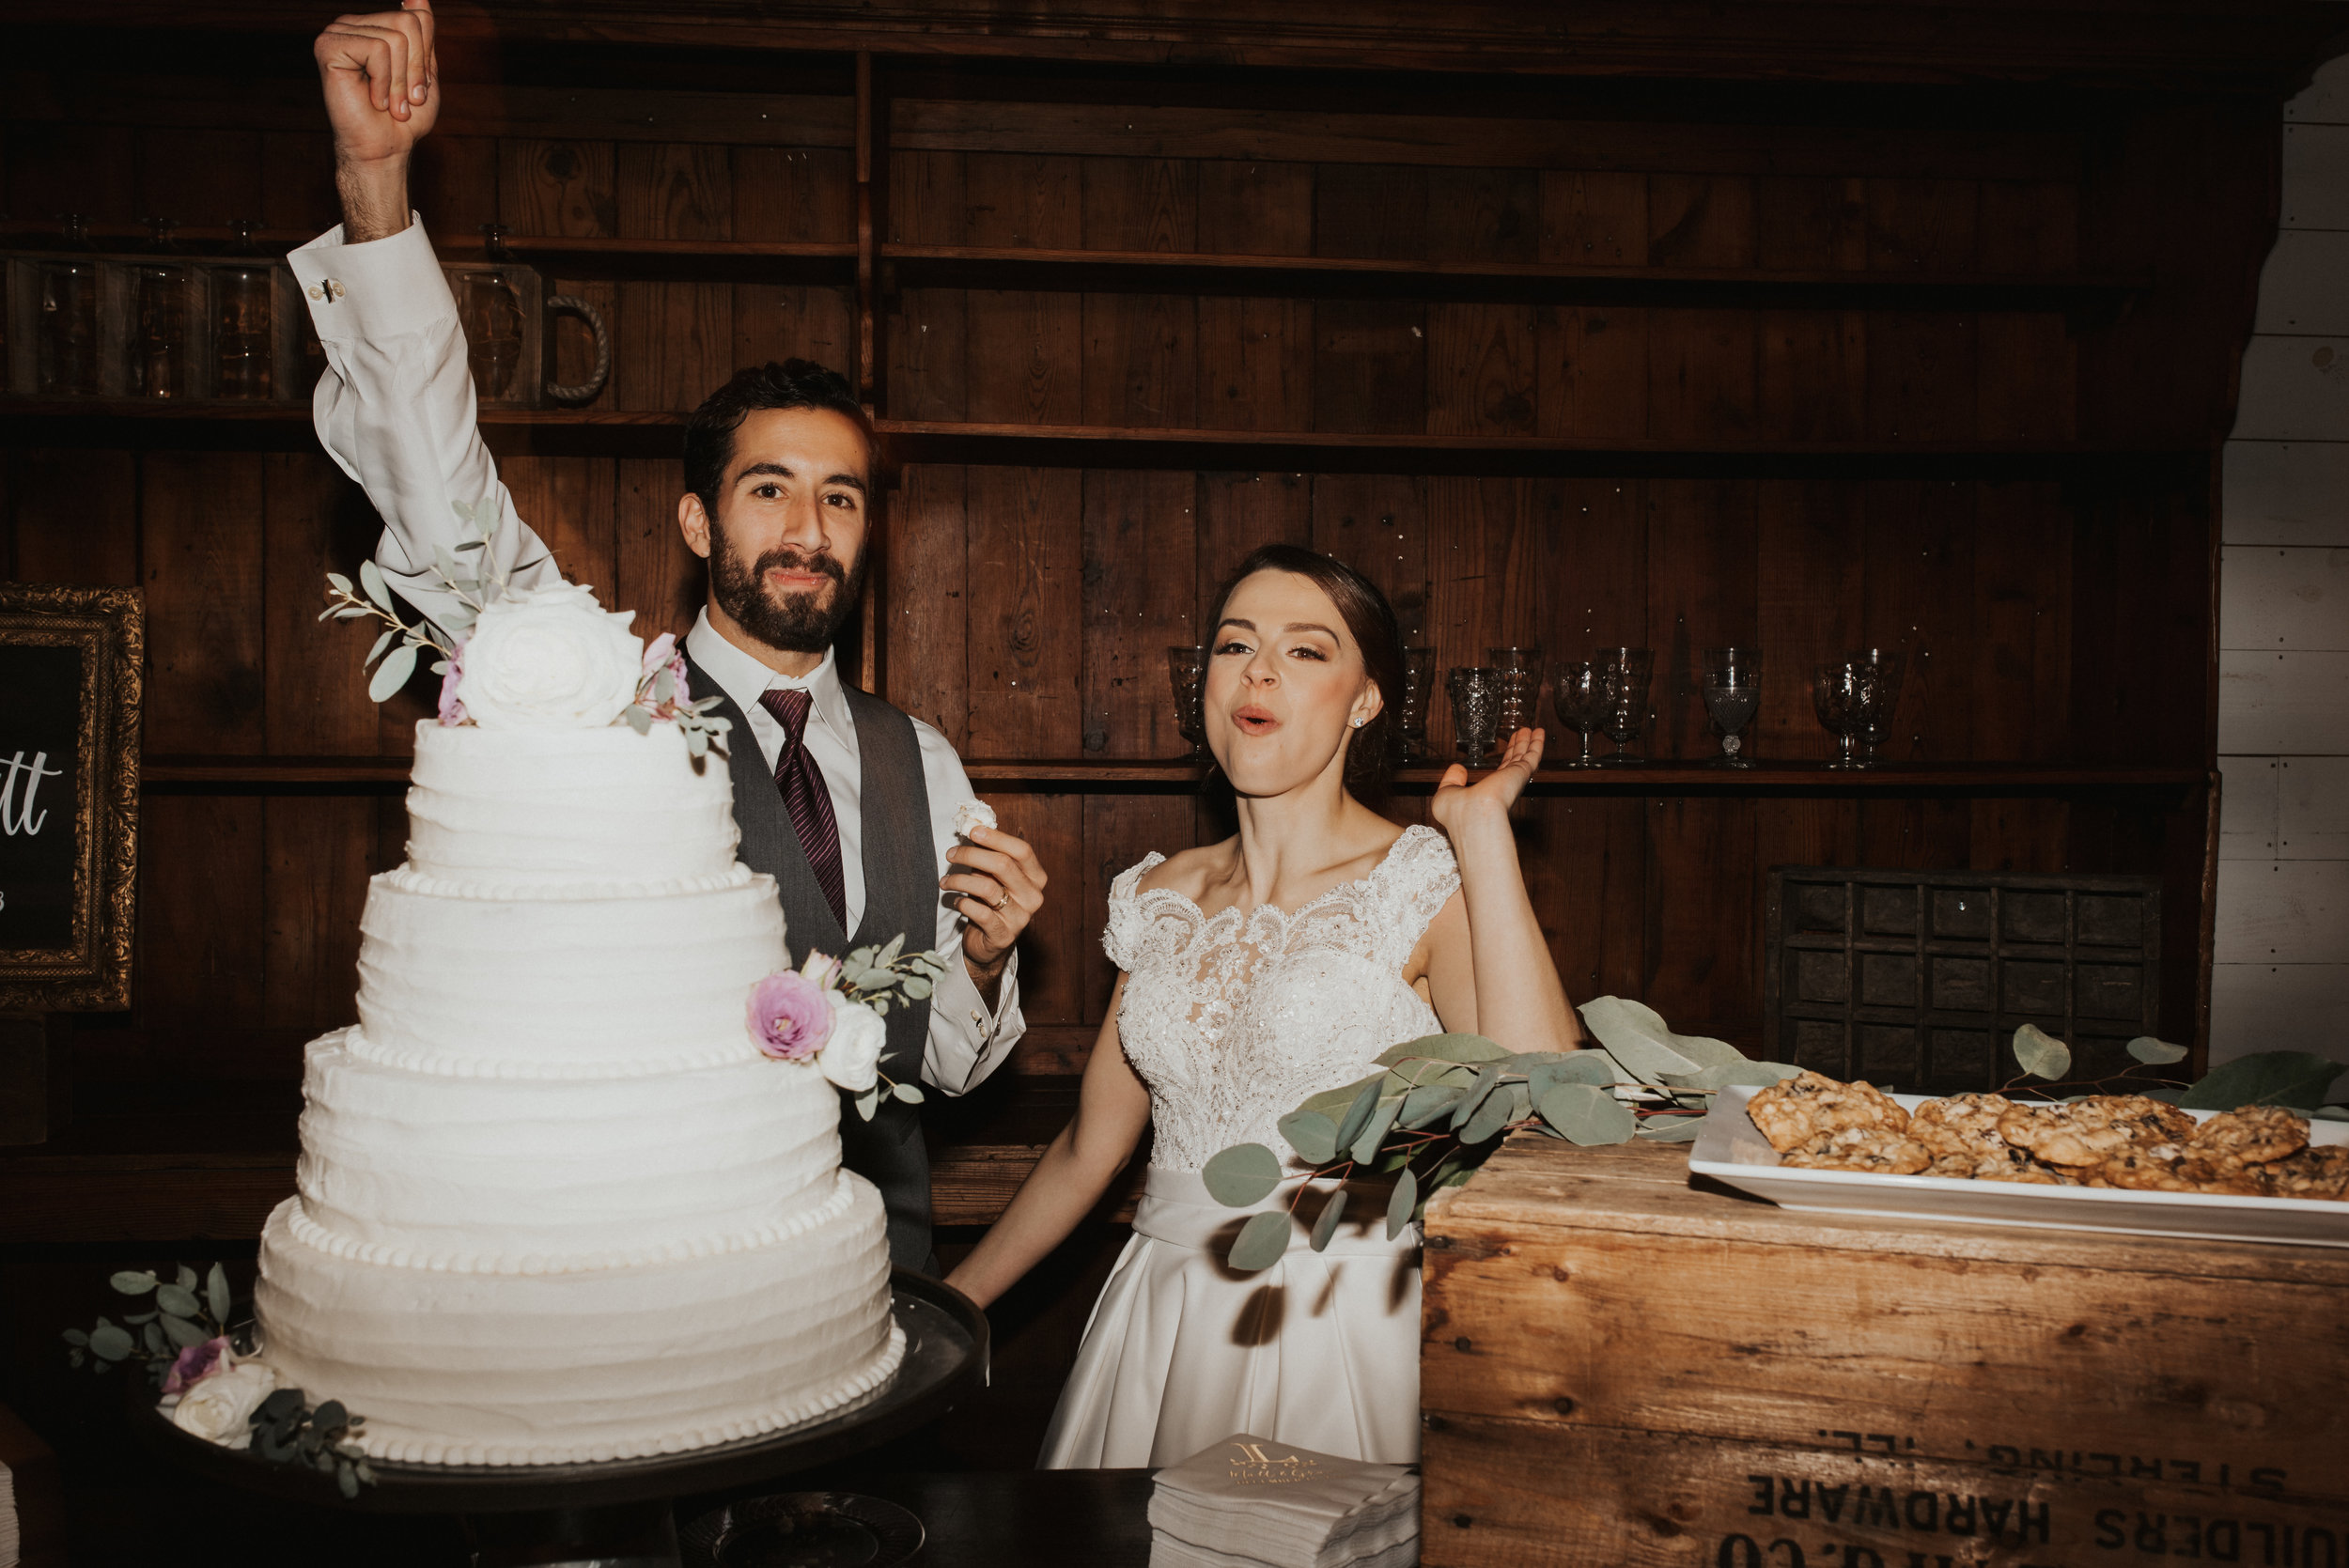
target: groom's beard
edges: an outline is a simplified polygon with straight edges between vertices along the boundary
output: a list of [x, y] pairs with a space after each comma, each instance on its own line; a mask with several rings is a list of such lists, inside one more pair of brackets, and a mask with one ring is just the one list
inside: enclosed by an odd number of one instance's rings
[[[828, 551], [805, 551], [784, 547], [770, 551], [747, 567], [713, 519], [711, 529], [710, 580], [712, 596], [722, 610], [760, 643], [782, 651], [820, 655], [830, 648], [853, 608], [863, 579], [864, 561], [862, 551], [852, 567], [845, 569]], [[830, 586], [798, 594], [770, 593], [764, 585], [767, 572], [778, 570], [819, 571], [832, 580]]]

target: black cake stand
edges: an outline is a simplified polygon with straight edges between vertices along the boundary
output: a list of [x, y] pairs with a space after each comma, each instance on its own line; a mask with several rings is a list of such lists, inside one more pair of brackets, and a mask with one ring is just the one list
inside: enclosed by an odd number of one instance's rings
[[[281, 1498], [357, 1512], [459, 1516], [481, 1549], [474, 1560], [480, 1568], [532, 1562], [545, 1568], [676, 1568], [680, 1560], [669, 1505], [674, 1498], [737, 1489], [849, 1456], [934, 1421], [984, 1378], [988, 1350], [988, 1320], [970, 1299], [941, 1281], [901, 1268], [892, 1271], [893, 1316], [907, 1337], [902, 1363], [887, 1383], [827, 1416], [781, 1432], [687, 1452], [612, 1462], [542, 1466], [429, 1466], [370, 1462], [378, 1481], [346, 1500], [327, 1474], [220, 1447], [179, 1431], [158, 1410], [145, 1383], [133, 1380], [133, 1428], [151, 1448], [210, 1478]], [[307, 1390], [313, 1399], [332, 1397], [333, 1389]]]

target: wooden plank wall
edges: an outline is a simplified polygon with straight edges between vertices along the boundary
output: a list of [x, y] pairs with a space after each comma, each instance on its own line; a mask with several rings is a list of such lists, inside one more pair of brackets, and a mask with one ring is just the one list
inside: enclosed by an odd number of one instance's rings
[[2219, 747], [2225, 782], [2212, 1032], [2213, 1062], [2251, 1050], [2287, 1048], [2328, 1054], [2349, 1063], [2349, 1041], [2338, 1025], [2349, 1004], [2349, 56], [2332, 62], [2283, 113], [2283, 199], [2280, 228], [2263, 277], [2256, 335], [2244, 357], [2242, 411], [2225, 453], [2220, 629]]

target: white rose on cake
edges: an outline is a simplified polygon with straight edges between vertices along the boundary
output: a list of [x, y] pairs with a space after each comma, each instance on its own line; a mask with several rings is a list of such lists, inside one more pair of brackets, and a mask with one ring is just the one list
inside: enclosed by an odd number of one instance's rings
[[170, 1414], [175, 1426], [210, 1442], [244, 1450], [251, 1442], [250, 1417], [277, 1387], [274, 1372], [264, 1362], [246, 1358], [197, 1381], [186, 1389]]
[[600, 728], [614, 722], [635, 700], [642, 675], [643, 642], [627, 630], [633, 613], [605, 612], [586, 587], [561, 582], [504, 597], [483, 610], [462, 649], [456, 697], [474, 722], [488, 730]]
[[877, 1082], [879, 1061], [886, 1044], [886, 1025], [882, 1017], [866, 1005], [836, 991], [827, 993], [832, 1012], [832, 1030], [817, 1062], [823, 1075], [841, 1089], [860, 1094], [874, 1088]]

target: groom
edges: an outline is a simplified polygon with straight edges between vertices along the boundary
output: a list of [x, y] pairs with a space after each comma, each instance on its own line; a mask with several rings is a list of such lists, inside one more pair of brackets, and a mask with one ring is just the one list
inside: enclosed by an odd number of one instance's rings
[[[812, 949], [835, 955], [904, 934], [909, 947], [934, 945], [949, 965], [930, 1000], [890, 1009], [882, 1072], [959, 1095], [998, 1067], [1024, 1029], [1018, 1003], [1016, 940], [1040, 907], [1046, 877], [1029, 844], [987, 827], [959, 841], [953, 822], [973, 793], [952, 746], [934, 729], [841, 680], [832, 647], [863, 582], [874, 461], [872, 424], [842, 377], [801, 359], [740, 371], [696, 410], [688, 427], [678, 523], [689, 545], [708, 561], [708, 602], [683, 644], [692, 696], [721, 698], [743, 862], [776, 878], [794, 965]], [[408, 159], [440, 107], [429, 0], [410, 0], [405, 9], [336, 20], [314, 46], [332, 126], [344, 225], [290, 255], [329, 363], [315, 395], [316, 427], [329, 453], [364, 489], [387, 524], [376, 559], [395, 586], [428, 615], [443, 599], [431, 569], [436, 549], [459, 542], [452, 504], [494, 496], [502, 520], [495, 547], [517, 589], [557, 581], [557, 563], [514, 510], [476, 430], [465, 341], [443, 273], [408, 204]], [[894, 1263], [934, 1274], [927, 1158], [913, 1107], [884, 1096], [869, 1124], [843, 1105], [844, 1161], [880, 1188]]]

